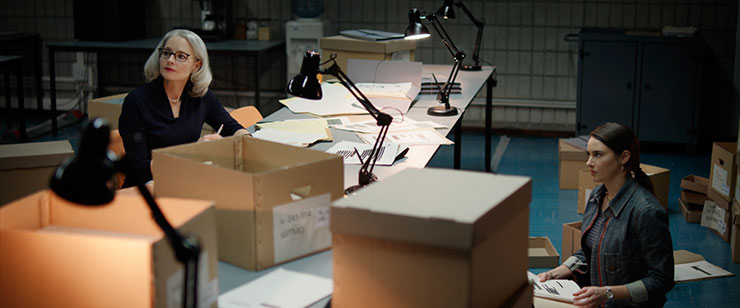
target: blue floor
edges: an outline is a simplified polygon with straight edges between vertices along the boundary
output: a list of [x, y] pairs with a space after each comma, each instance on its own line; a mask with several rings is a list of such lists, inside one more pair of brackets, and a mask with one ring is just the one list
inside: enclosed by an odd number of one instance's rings
[[[577, 201], [577, 190], [559, 190], [557, 138], [537, 137], [509, 137], [510, 141], [501, 159], [497, 172], [501, 174], [528, 176], [532, 178], [532, 201], [530, 205], [529, 236], [548, 236], [560, 253], [563, 223], [581, 221], [582, 215], [576, 213]], [[641, 162], [670, 169], [669, 208], [670, 228], [674, 249], [684, 249], [703, 255], [707, 261], [736, 274], [740, 274], [740, 264], [732, 264], [730, 246], [710, 230], [697, 224], [690, 224], [685, 221], [678, 207], [681, 177], [691, 174], [708, 177], [710, 168], [710, 154], [697, 155], [641, 152]], [[740, 276], [677, 284], [667, 295], [668, 301], [665, 307], [740, 307]], [[461, 167], [465, 170], [484, 171], [484, 135], [475, 133], [463, 133]], [[442, 146], [430, 163], [428, 167], [451, 168], [453, 164], [453, 146]], [[496, 148], [500, 136], [494, 136], [492, 142], [492, 153]], [[533, 272], [538, 273], [547, 269], [529, 269]]]
[[[509, 137], [510, 141], [499, 164], [498, 173], [503, 174], [528, 176], [532, 178], [532, 201], [530, 207], [530, 236], [548, 236], [556, 248], [560, 251], [562, 238], [562, 223], [581, 221], [581, 215], [576, 214], [577, 190], [560, 190], [558, 180], [558, 165], [557, 138], [537, 137]], [[710, 262], [734, 273], [740, 273], [740, 264], [732, 264], [729, 244], [707, 229], [696, 224], [690, 224], [685, 221], [678, 208], [679, 184], [682, 177], [691, 174], [708, 177], [710, 168], [710, 154], [697, 155], [642, 152], [642, 162], [670, 169], [671, 173], [669, 200], [670, 227], [674, 249], [686, 249], [702, 255]], [[740, 276], [677, 284], [668, 295], [667, 307], [740, 307]], [[484, 136], [480, 133], [467, 133], [463, 134], [461, 166], [465, 170], [484, 171]], [[38, 136], [31, 141], [44, 141], [69, 139], [76, 150], [78, 145], [80, 128], [85, 126], [87, 121], [83, 119], [60, 129], [58, 137], [54, 138], [47, 134]], [[430, 162], [428, 167], [453, 168], [453, 146], [442, 146]], [[5, 138], [0, 142], [13, 142], [5, 137], [9, 136], [6, 126], [7, 117], [3, 115], [0, 118], [0, 135]], [[31, 115], [28, 126], [44, 125], [44, 117]], [[500, 136], [494, 136], [492, 142], [492, 153], [496, 149]], [[529, 269], [533, 272], [537, 273], [547, 269]], [[452, 134], [448, 138], [453, 139]]]

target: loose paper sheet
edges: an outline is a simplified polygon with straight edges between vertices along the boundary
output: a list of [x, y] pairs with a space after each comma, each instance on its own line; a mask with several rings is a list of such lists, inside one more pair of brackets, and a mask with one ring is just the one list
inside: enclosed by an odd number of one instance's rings
[[[419, 129], [415, 130], [412, 130], [396, 132], [388, 132], [384, 141], [406, 146], [413, 145], [427, 145], [434, 144], [445, 145], [454, 144], [454, 142], [441, 135], [441, 134], [434, 129]], [[377, 134], [372, 134], [362, 133], [357, 135], [366, 143], [373, 144], [377, 138]]]
[[693, 262], [690, 263], [676, 264], [674, 268], [674, 282], [682, 282], [700, 280], [730, 276], [734, 276], [734, 274], [723, 269], [704, 260]]
[[306, 147], [320, 140], [327, 138], [327, 133], [322, 133], [310, 132], [306, 133], [302, 132], [291, 132], [274, 129], [261, 129], [252, 134], [255, 138], [281, 143], [298, 147]]
[[227, 292], [218, 297], [219, 307], [226, 308], [268, 307], [275, 308], [297, 308], [309, 306], [330, 295], [333, 291], [333, 284], [332, 279], [278, 268], [272, 272]]
[[574, 302], [572, 294], [581, 289], [574, 281], [565, 279], [552, 279], [544, 282], [540, 282], [538, 277], [534, 274], [528, 271], [527, 273], [530, 281], [533, 285], [534, 292], [534, 296], [568, 302]]
[[[432, 121], [416, 121], [406, 117], [402, 122], [393, 122], [389, 127], [389, 132], [396, 131], [412, 130], [430, 128], [445, 128], [447, 127]], [[370, 120], [368, 121], [359, 122], [343, 125], [335, 125], [334, 128], [344, 130], [365, 133], [372, 133], [377, 134], [380, 129], [375, 120]]]
[[326, 82], [321, 84], [323, 95], [321, 100], [312, 100], [295, 97], [281, 100], [279, 101], [295, 113], [308, 113], [320, 116], [326, 116], [346, 114], [364, 114], [368, 113], [349, 92], [349, 91], [340, 84], [334, 84]]
[[273, 235], [275, 263], [279, 263], [322, 249], [330, 247], [331, 243], [331, 235], [329, 230], [330, 208], [331, 201], [330, 193], [324, 194], [273, 207]]
[[[344, 164], [354, 164], [359, 165], [361, 163], [355, 152], [355, 147], [360, 154], [363, 162], [367, 160], [374, 145], [347, 141], [342, 141], [329, 148], [326, 152], [343, 156]], [[387, 143], [379, 148], [379, 158], [376, 162], [376, 165], [391, 165], [395, 162], [395, 157], [399, 151], [399, 147], [397, 144]]]

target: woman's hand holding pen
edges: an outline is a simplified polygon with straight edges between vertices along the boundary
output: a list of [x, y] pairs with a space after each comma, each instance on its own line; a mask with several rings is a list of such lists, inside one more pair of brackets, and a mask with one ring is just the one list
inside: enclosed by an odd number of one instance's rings
[[216, 133], [212, 134], [208, 134], [201, 137], [200, 141], [209, 141], [221, 139], [223, 138], [220, 134], [223, 128], [223, 124], [221, 124], [221, 125]]

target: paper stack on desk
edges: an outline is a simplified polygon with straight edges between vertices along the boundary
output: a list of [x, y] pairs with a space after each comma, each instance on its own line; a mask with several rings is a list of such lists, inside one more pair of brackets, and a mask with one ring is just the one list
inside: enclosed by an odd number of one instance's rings
[[331, 141], [332, 137], [331, 132], [328, 126], [327, 120], [323, 119], [300, 119], [298, 120], [290, 120], [260, 123], [255, 124], [258, 129], [253, 135], [255, 138], [287, 144], [300, 147], [306, 147], [318, 141]]
[[301, 308], [311, 305], [330, 295], [333, 291], [333, 283], [331, 279], [279, 268], [250, 282], [229, 291], [219, 296], [218, 301], [219, 307], [226, 308], [269, 307], [292, 308]]
[[[340, 141], [325, 152], [335, 154], [342, 155], [344, 159], [344, 164], [354, 164], [358, 165], [367, 160], [372, 149], [373, 145], [369, 144], [346, 141]], [[399, 151], [399, 145], [397, 144], [386, 143], [381, 147], [379, 149], [379, 157], [375, 165], [384, 165], [388, 166], [393, 165], [397, 154]], [[356, 155], [355, 148], [360, 155], [361, 159]]]
[[572, 303], [574, 300], [573, 294], [581, 289], [575, 281], [564, 279], [551, 279], [541, 283], [540, 280], [536, 275], [528, 271], [527, 274], [530, 281], [534, 287], [534, 296]]

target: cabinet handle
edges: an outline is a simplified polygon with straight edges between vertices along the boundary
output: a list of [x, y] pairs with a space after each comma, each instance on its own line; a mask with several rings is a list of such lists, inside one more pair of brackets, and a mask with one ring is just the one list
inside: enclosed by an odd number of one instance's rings
[[632, 87], [632, 84], [631, 83], [627, 83], [626, 86], [626, 87], [629, 91]]
[[651, 90], [651, 88], [650, 84], [645, 84], [645, 86], [644, 86], [646, 90]]

